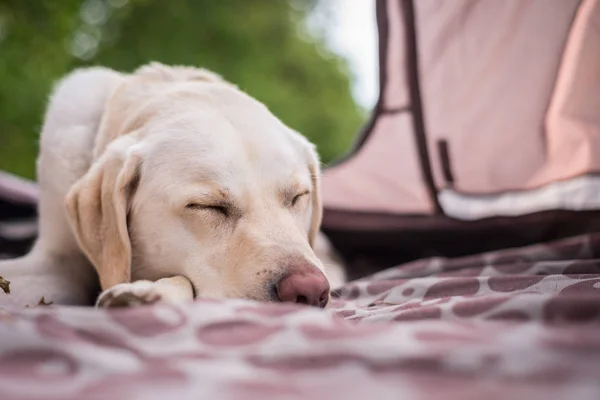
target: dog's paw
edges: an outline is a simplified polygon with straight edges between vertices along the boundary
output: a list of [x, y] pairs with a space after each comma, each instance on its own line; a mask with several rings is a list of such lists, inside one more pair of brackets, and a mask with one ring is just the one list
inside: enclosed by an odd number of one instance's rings
[[153, 304], [163, 300], [163, 296], [158, 286], [154, 282], [143, 280], [130, 283], [123, 283], [106, 290], [100, 294], [96, 303], [97, 307], [105, 308], [122, 307], [127, 307]]

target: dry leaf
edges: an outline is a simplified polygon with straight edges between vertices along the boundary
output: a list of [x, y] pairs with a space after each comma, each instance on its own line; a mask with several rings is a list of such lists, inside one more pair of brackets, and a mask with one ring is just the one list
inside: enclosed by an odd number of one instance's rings
[[2, 289], [6, 294], [10, 294], [10, 281], [7, 280], [0, 276], [0, 289]]

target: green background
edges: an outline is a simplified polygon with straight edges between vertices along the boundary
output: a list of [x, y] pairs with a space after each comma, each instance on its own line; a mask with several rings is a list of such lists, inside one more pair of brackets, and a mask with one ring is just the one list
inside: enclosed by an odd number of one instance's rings
[[317, 144], [323, 162], [328, 163], [348, 151], [367, 114], [351, 97], [351, 77], [345, 60], [326, 49], [322, 35], [307, 32], [305, 21], [317, 0], [38, 0], [0, 0], [0, 168], [28, 178], [34, 178], [38, 139], [48, 96], [54, 82], [75, 67], [90, 65], [102, 65], [128, 72], [149, 61], [200, 66], [213, 70], [263, 102], [282, 120]]

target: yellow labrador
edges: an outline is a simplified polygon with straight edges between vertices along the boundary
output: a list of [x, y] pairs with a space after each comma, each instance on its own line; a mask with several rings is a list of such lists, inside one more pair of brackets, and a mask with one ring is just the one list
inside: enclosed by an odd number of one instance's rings
[[[56, 304], [96, 304], [107, 307], [191, 299], [195, 297], [230, 298], [296, 302], [325, 307], [331, 295], [328, 274], [313, 248], [321, 238], [319, 232], [322, 210], [319, 194], [319, 162], [313, 145], [279, 121], [261, 104], [211, 72], [197, 68], [171, 67], [153, 62], [128, 75], [100, 67], [77, 70], [59, 82], [50, 102], [42, 132], [38, 162], [40, 231], [38, 241], [28, 256], [0, 263], [0, 275], [12, 282], [10, 300], [18, 305], [37, 304], [41, 299]], [[335, 285], [343, 281], [343, 272], [335, 265]]]

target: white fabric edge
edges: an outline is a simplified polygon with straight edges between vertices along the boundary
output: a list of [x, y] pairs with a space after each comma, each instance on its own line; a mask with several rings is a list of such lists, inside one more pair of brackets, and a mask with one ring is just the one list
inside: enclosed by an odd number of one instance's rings
[[38, 232], [38, 228], [37, 219], [27, 219], [29, 220], [7, 221], [0, 221], [0, 237], [5, 238], [11, 240], [22, 240], [36, 237]]
[[9, 201], [24, 202], [36, 205], [39, 194], [39, 189], [36, 184], [22, 178], [12, 175], [0, 170], [0, 197]]
[[446, 215], [458, 219], [470, 221], [491, 217], [508, 216], [518, 216], [542, 211], [553, 210], [583, 211], [600, 209], [600, 176], [581, 176], [568, 180], [555, 182], [540, 188], [517, 192], [508, 192], [497, 195], [465, 195], [450, 189], [443, 189], [438, 195], [439, 202]]

